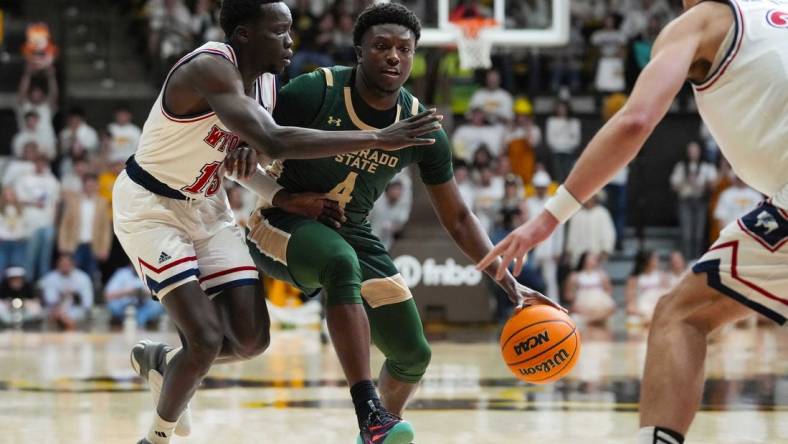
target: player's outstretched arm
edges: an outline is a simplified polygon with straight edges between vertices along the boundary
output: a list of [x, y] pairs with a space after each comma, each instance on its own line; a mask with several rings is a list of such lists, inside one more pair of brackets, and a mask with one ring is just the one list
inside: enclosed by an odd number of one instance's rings
[[[456, 181], [452, 179], [442, 184], [427, 186], [431, 201], [440, 222], [459, 248], [474, 262], [478, 261], [491, 250], [493, 246], [478, 219], [470, 210], [461, 197]], [[510, 299], [516, 306], [536, 304], [548, 304], [565, 311], [562, 307], [543, 295], [518, 283], [507, 269], [502, 278], [496, 278], [495, 274], [501, 262], [496, 258], [484, 271], [491, 277], [495, 279], [499, 286], [506, 291]]]
[[197, 92], [206, 99], [211, 108], [229, 129], [266, 157], [274, 159], [286, 158], [297, 159], [319, 158], [373, 148], [397, 149], [409, 146], [433, 144], [435, 140], [419, 137], [440, 129], [441, 116], [430, 110], [399, 122], [384, 129], [372, 131], [332, 131], [328, 132], [302, 128], [278, 126], [270, 114], [251, 98], [245, 95], [241, 77], [237, 70], [226, 60], [213, 56], [200, 56], [182, 68], [189, 84], [193, 85]]
[[[663, 30], [655, 43], [652, 53], [652, 59], [640, 75], [625, 106], [605, 124], [589, 143], [565, 182], [565, 190], [578, 202], [584, 202], [603, 187], [627, 164], [634, 158], [654, 129], [664, 116], [683, 85], [694, 62], [702, 41], [706, 24], [705, 7], [702, 3], [675, 20]], [[519, 227], [500, 243], [478, 264], [477, 268], [486, 269], [503, 255], [503, 260], [496, 275], [499, 279], [504, 275], [510, 263], [515, 262], [515, 275], [521, 271], [525, 254], [536, 245], [547, 238], [559, 224], [559, 220], [550, 211], [544, 210], [540, 214]]]

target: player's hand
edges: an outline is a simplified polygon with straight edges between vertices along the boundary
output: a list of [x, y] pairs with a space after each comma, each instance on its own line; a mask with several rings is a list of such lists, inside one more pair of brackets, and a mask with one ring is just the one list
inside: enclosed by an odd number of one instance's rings
[[503, 279], [510, 263], [514, 263], [513, 276], [519, 276], [524, 265], [526, 253], [549, 236], [558, 225], [558, 220], [547, 211], [543, 211], [535, 218], [531, 219], [516, 229], [494, 247], [477, 265], [477, 269], [481, 271], [490, 266], [499, 256], [504, 256], [496, 274], [497, 281]]
[[420, 137], [441, 129], [441, 125], [442, 115], [435, 114], [436, 109], [430, 109], [409, 118], [400, 121], [380, 130], [377, 130], [378, 140], [376, 148], [382, 149], [388, 151], [396, 150], [410, 146], [421, 145], [430, 145], [435, 143], [435, 139], [431, 138], [424, 138]]
[[285, 190], [281, 190], [274, 196], [273, 205], [289, 213], [299, 215], [320, 221], [322, 223], [333, 228], [339, 228], [346, 220], [343, 210], [336, 201], [330, 199], [326, 194], [309, 192], [303, 193], [290, 193]]
[[251, 176], [256, 170], [258, 159], [256, 151], [247, 145], [241, 145], [231, 152], [227, 154], [224, 161], [224, 165], [227, 173], [231, 175], [235, 174], [238, 179], [245, 179]]
[[514, 285], [511, 289], [507, 289], [508, 298], [515, 304], [516, 309], [520, 309], [534, 305], [548, 305], [561, 311], [568, 313], [568, 310], [541, 293], [517, 282]]

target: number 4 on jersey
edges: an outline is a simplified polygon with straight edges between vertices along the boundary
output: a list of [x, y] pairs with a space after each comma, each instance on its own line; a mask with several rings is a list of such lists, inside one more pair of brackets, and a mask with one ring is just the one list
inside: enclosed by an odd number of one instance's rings
[[335, 186], [328, 194], [331, 199], [337, 201], [340, 207], [344, 209], [347, 204], [352, 200], [352, 194], [358, 174], [355, 172], [350, 172], [344, 181]]

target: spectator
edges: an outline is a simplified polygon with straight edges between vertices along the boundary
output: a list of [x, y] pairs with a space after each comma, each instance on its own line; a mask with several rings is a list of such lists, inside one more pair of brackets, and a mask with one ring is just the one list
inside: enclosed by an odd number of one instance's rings
[[[483, 168], [488, 168], [492, 169], [497, 167], [495, 164], [495, 160], [489, 149], [486, 144], [481, 144], [475, 151], [471, 160], [471, 166], [474, 171], [475, 175]], [[478, 180], [478, 176], [474, 178]]]
[[627, 282], [626, 295], [628, 322], [635, 324], [650, 324], [657, 303], [669, 288], [668, 276], [660, 270], [659, 259], [656, 253], [652, 251], [640, 250], [636, 256], [634, 268]]
[[720, 157], [717, 166], [718, 166], [716, 183], [710, 194], [707, 216], [709, 221], [709, 241], [713, 242], [719, 237], [720, 231], [725, 227], [719, 225], [717, 220], [714, 216], [721, 193], [732, 186], [734, 181], [735, 175], [732, 170], [730, 165], [724, 157]]
[[600, 266], [598, 256], [590, 252], [584, 252], [579, 256], [576, 270], [568, 276], [565, 291], [565, 302], [571, 306], [570, 311], [589, 324], [599, 326], [604, 326], [617, 309], [612, 294], [612, 288], [609, 276]]
[[687, 270], [686, 260], [680, 251], [676, 250], [671, 252], [670, 259], [670, 268], [668, 278], [669, 287], [673, 287], [679, 282], [680, 278], [684, 275]]
[[522, 178], [523, 183], [529, 183], [534, 173], [536, 161], [536, 151], [541, 142], [542, 136], [541, 130], [538, 125], [533, 122], [532, 117], [532, 110], [530, 102], [524, 98], [520, 98], [515, 101], [515, 121], [506, 135], [505, 140], [506, 151], [511, 165], [512, 171]]
[[2, 197], [0, 197], [0, 270], [4, 271], [10, 266], [21, 267], [27, 265], [27, 253], [29, 232], [23, 217], [23, 206], [18, 200], [13, 189], [9, 186], [2, 189]]
[[108, 125], [107, 130], [111, 137], [109, 157], [117, 156], [128, 158], [135, 152], [141, 135], [141, 129], [132, 122], [132, 114], [128, 107], [122, 105], [116, 108], [114, 115], [114, 121]]
[[11, 267], [3, 271], [5, 277], [0, 285], [0, 322], [6, 325], [41, 320], [43, 316], [41, 304], [31, 284], [26, 280], [24, 268], [18, 267]]
[[626, 53], [626, 49], [627, 39], [623, 32], [617, 29], [616, 19], [612, 14], [604, 19], [604, 28], [595, 32], [591, 38], [591, 43], [598, 49], [600, 56], [598, 60], [595, 81], [596, 90], [599, 92], [619, 92], [624, 90], [626, 86], [625, 80], [624, 57]]
[[337, 23], [337, 28], [334, 32], [333, 38], [334, 56], [336, 63], [343, 65], [352, 66], [356, 59], [355, 50], [353, 42], [353, 37], [354, 19], [352, 15], [348, 13], [342, 13], [338, 16]]
[[195, 36], [198, 43], [204, 43], [210, 41], [221, 41], [225, 40], [224, 32], [222, 31], [219, 20], [219, 14], [220, 8], [217, 0], [197, 0], [194, 14], [192, 18], [192, 31]]
[[576, 160], [577, 152], [581, 142], [581, 125], [580, 120], [571, 115], [571, 110], [567, 102], [561, 101], [557, 103], [554, 114], [546, 119], [546, 142], [552, 157], [553, 169], [553, 177], [559, 182], [564, 182], [572, 168]]
[[[524, 196], [524, 191], [521, 183], [518, 177], [512, 174], [500, 176], [504, 178], [504, 193], [502, 201], [500, 205], [500, 211], [505, 213], [507, 212], [520, 211], [520, 205]], [[530, 218], [530, 214], [527, 212], [521, 213], [526, 219]]]
[[501, 77], [499, 72], [494, 69], [489, 69], [486, 74], [485, 87], [476, 91], [471, 97], [470, 104], [471, 109], [477, 108], [481, 108], [490, 119], [495, 122], [506, 124], [513, 120], [513, 100], [512, 95], [501, 87]]
[[590, 198], [576, 214], [570, 219], [566, 241], [567, 251], [573, 264], [580, 256], [584, 252], [592, 253], [604, 261], [609, 254], [613, 252], [616, 240], [615, 229], [612, 219], [607, 209], [598, 203], [599, 195]]
[[372, 210], [369, 215], [369, 221], [372, 227], [373, 234], [379, 238], [387, 250], [391, 248], [394, 242], [402, 231], [410, 216], [411, 206], [403, 198], [403, 187], [401, 182], [397, 181], [391, 181], [386, 187], [384, 195], [376, 201]]
[[95, 129], [88, 125], [85, 121], [84, 109], [74, 107], [69, 112], [67, 119], [66, 127], [62, 130], [59, 137], [61, 153], [64, 157], [73, 158], [81, 156], [85, 153], [95, 154], [98, 150], [99, 142], [98, 135]]
[[112, 322], [119, 323], [124, 319], [126, 309], [131, 306], [136, 308], [135, 314], [137, 325], [145, 326], [159, 319], [164, 312], [163, 306], [151, 298], [150, 294], [130, 264], [126, 262], [126, 265], [116, 270], [110, 278], [104, 290], [104, 296], [107, 308], [110, 313]]
[[480, 169], [480, 177], [475, 192], [473, 209], [486, 233], [490, 233], [492, 229], [499, 212], [504, 194], [504, 182], [503, 178], [494, 175], [493, 170], [488, 167]]
[[718, 224], [722, 229], [749, 211], [753, 210], [763, 199], [763, 195], [746, 185], [738, 176], [734, 176], [733, 185], [725, 190], [721, 193], [714, 214]]
[[[498, 226], [492, 233], [490, 237], [493, 244], [496, 244], [502, 240], [516, 228], [527, 221], [528, 215], [519, 208], [504, 209], [501, 212], [501, 222]], [[530, 256], [523, 265], [523, 269], [519, 276], [514, 276], [518, 282], [540, 292], [544, 292], [544, 285], [536, 263]], [[513, 309], [513, 305], [506, 292], [501, 289], [498, 285], [492, 285], [492, 291], [496, 300], [496, 307], [494, 315], [495, 320], [500, 324], [504, 323], [511, 315]], [[510, 271], [514, 270], [510, 265]]]
[[178, 57], [190, 50], [193, 44], [192, 23], [192, 17], [183, 0], [149, 0], [147, 7], [150, 18], [148, 40], [149, 53], [159, 62], [159, 73], [163, 74], [166, 67], [171, 66]]
[[34, 161], [38, 154], [37, 142], [30, 141], [23, 146], [21, 158], [15, 157], [11, 159], [6, 169], [2, 178], [2, 187], [10, 186], [13, 187], [16, 181], [20, 178], [27, 175], [33, 174], [35, 170]]
[[35, 144], [39, 153], [45, 156], [50, 161], [56, 157], [55, 140], [47, 131], [41, 129], [41, 120], [37, 111], [32, 110], [26, 112], [24, 116], [24, 127], [12, 138], [12, 152], [14, 156], [21, 158], [23, 155], [24, 147], [31, 143]]
[[103, 171], [98, 177], [99, 189], [99, 193], [111, 206], [112, 200], [112, 191], [116, 180], [119, 174], [124, 170], [127, 157], [123, 154], [113, 153], [115, 154], [110, 155], [108, 168]]
[[75, 330], [77, 322], [85, 320], [93, 304], [94, 297], [91, 279], [85, 272], [75, 268], [73, 258], [68, 254], [63, 254], [58, 257], [56, 269], [49, 272], [42, 278], [39, 284], [43, 293], [43, 299], [50, 319], [66, 330]]
[[20, 202], [23, 206], [23, 218], [30, 234], [28, 246], [26, 270], [31, 281], [44, 275], [51, 269], [52, 250], [54, 245], [55, 223], [57, 205], [60, 199], [60, 184], [50, 170], [47, 160], [44, 156], [39, 155], [35, 161], [35, 169], [33, 174], [22, 177], [16, 181], [14, 189]]
[[310, 27], [302, 31], [300, 44], [294, 54], [289, 70], [290, 77], [293, 78], [305, 72], [310, 71], [314, 68], [332, 66], [335, 64], [332, 55], [334, 51], [333, 47], [335, 24], [333, 14], [327, 12], [323, 14], [317, 22], [317, 26]]
[[454, 174], [462, 199], [469, 208], [473, 208], [475, 199], [475, 187], [469, 178], [469, 172], [467, 164], [462, 160], [457, 159], [454, 163]]
[[[50, 159], [55, 157], [55, 132], [53, 124], [53, 117], [56, 112], [59, 98], [55, 67], [51, 63], [42, 69], [35, 67], [31, 63], [27, 63], [19, 84], [17, 96], [17, 121], [20, 128], [25, 127], [28, 113], [33, 112], [38, 116], [39, 122], [35, 127], [38, 135], [36, 140], [47, 141], [43, 144], [39, 144], [39, 150], [47, 154], [51, 153]], [[31, 80], [36, 72], [43, 72], [46, 78], [47, 92]]]
[[558, 93], [563, 87], [568, 87], [570, 92], [575, 92], [579, 90], [581, 85], [580, 78], [581, 80], [582, 59], [585, 53], [586, 42], [581, 32], [582, 25], [578, 20], [574, 19], [569, 31], [569, 41], [567, 45], [557, 48], [548, 51], [552, 56], [550, 88], [553, 93]]
[[72, 159], [70, 171], [62, 176], [61, 186], [63, 194], [69, 193], [74, 194], [79, 194], [83, 192], [83, 185], [85, 175], [91, 172], [91, 166], [85, 155]]
[[713, 188], [717, 179], [717, 174], [714, 166], [701, 160], [701, 149], [699, 144], [693, 141], [688, 144], [685, 159], [676, 164], [670, 178], [671, 186], [678, 196], [678, 214], [681, 231], [681, 242], [685, 258], [697, 258], [703, 250], [703, 233], [706, 225], [707, 199], [709, 193]]
[[61, 254], [67, 253], [72, 255], [76, 266], [93, 278], [98, 274], [98, 262], [104, 262], [108, 257], [112, 241], [112, 226], [109, 203], [98, 194], [98, 184], [97, 177], [93, 174], [86, 174], [83, 183], [84, 193], [76, 195], [67, 195], [65, 199], [63, 215], [59, 230], [58, 245]]
[[[558, 266], [563, 251], [564, 235], [564, 229], [557, 229], [545, 240], [534, 248], [533, 253], [533, 257], [542, 272], [542, 276], [545, 283], [546, 291], [546, 295], [556, 302], [559, 302], [558, 270]], [[534, 217], [541, 213], [549, 197], [548, 193], [548, 189], [552, 182], [549, 174], [544, 171], [539, 171], [534, 175], [532, 183], [536, 191], [535, 195], [528, 198], [525, 202], [529, 216]]]
[[482, 145], [486, 145], [493, 157], [497, 158], [502, 152], [505, 131], [505, 127], [501, 125], [495, 125], [487, 123], [487, 116], [482, 108], [477, 107], [471, 108], [470, 115], [470, 122], [458, 126], [452, 138], [455, 154], [460, 158], [466, 160], [473, 159], [475, 151]]

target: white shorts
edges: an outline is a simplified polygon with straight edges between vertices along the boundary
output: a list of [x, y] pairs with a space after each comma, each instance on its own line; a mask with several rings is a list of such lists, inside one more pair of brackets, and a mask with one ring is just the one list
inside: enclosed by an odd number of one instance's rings
[[131, 180], [124, 170], [118, 177], [113, 190], [113, 217], [114, 231], [140, 277], [154, 296], [160, 299], [175, 288], [191, 281], [198, 281], [203, 290], [211, 297], [228, 288], [255, 284], [259, 279], [257, 270], [247, 248], [243, 231], [235, 222], [223, 190], [211, 198], [196, 200], [178, 200], [156, 195]]
[[709, 250], [693, 267], [694, 273], [706, 273], [709, 286], [783, 325], [788, 317], [788, 211], [782, 210], [767, 202], [763, 202], [755, 209], [729, 225], [722, 231], [719, 238]]

